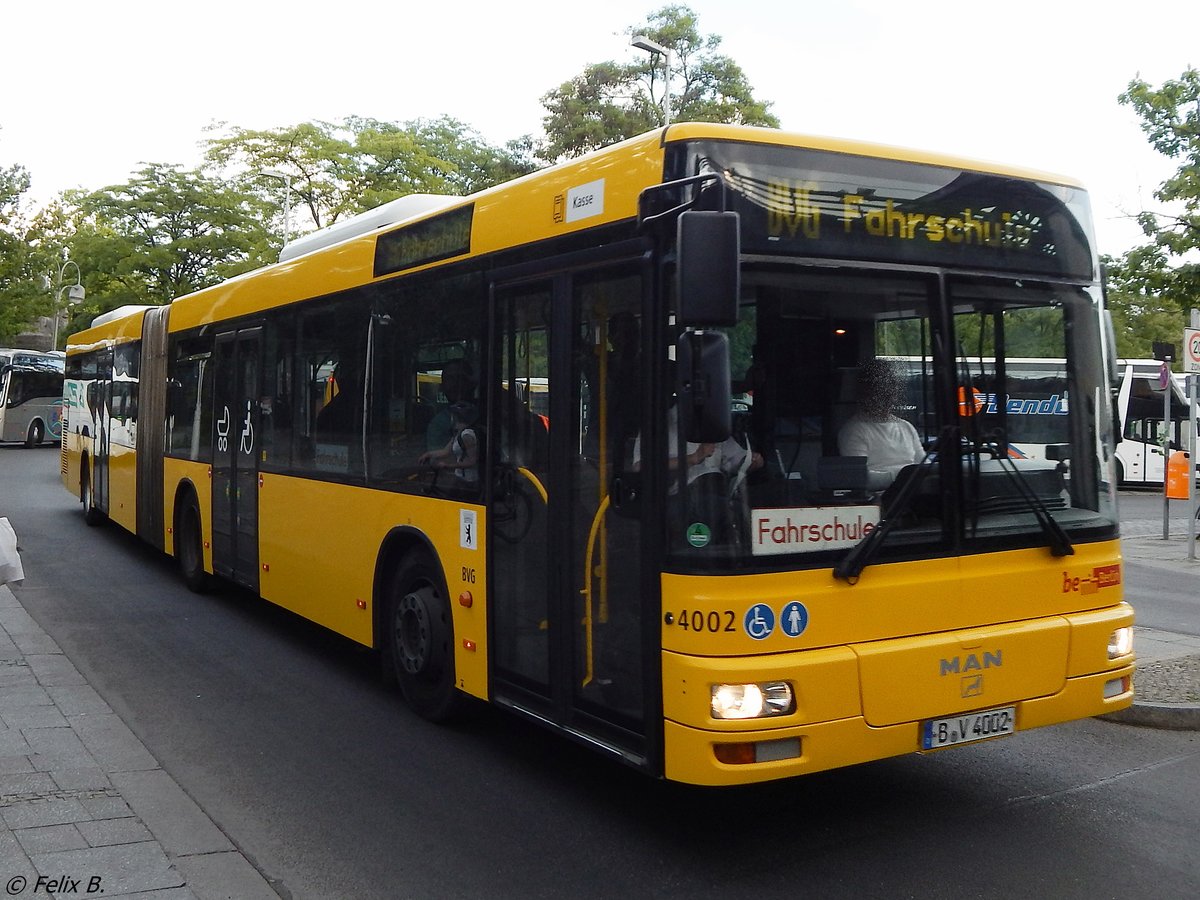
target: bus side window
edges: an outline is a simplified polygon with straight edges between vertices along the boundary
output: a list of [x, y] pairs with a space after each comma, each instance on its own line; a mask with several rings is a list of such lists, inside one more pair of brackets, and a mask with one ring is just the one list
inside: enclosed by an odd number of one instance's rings
[[367, 314], [366, 306], [347, 304], [314, 311], [302, 316], [296, 371], [301, 380], [297, 387], [301, 395], [300, 451], [295, 462], [297, 467], [316, 472], [350, 474], [362, 472], [362, 458], [363, 384]]
[[[173, 340], [169, 356], [168, 388], [167, 449], [170, 454], [194, 460], [211, 461], [211, 416], [212, 394], [211, 338], [196, 338]], [[95, 383], [87, 384], [87, 406], [93, 408]], [[95, 378], [94, 373], [84, 368], [83, 378]]]
[[293, 415], [295, 403], [293, 380], [293, 359], [295, 347], [295, 322], [288, 316], [268, 322], [265, 335], [262, 394], [259, 402], [263, 436], [262, 445], [263, 461], [268, 467], [285, 469], [291, 465], [292, 451]]

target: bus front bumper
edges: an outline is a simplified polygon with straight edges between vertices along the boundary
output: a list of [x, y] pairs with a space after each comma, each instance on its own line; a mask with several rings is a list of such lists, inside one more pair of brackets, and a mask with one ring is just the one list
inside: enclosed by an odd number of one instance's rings
[[[812, 773], [924, 750], [925, 719], [884, 726], [871, 726], [862, 715], [839, 719], [767, 729], [718, 732], [666, 720], [664, 738], [664, 774], [668, 779], [691, 784], [717, 786], [759, 782]], [[1063, 689], [1052, 695], [1003, 704], [1015, 708], [1015, 732], [1121, 710], [1132, 704], [1133, 661], [1129, 658], [1121, 668], [1067, 679]], [[963, 742], [956, 747], [988, 740]]]

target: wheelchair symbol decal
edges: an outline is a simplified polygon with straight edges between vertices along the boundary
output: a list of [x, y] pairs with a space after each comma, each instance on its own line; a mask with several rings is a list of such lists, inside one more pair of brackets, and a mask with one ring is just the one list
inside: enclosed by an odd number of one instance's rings
[[242, 429], [239, 448], [242, 453], [248, 455], [253, 452], [254, 440], [254, 431], [251, 416], [251, 400], [246, 400], [246, 413]]
[[753, 640], [763, 640], [771, 635], [775, 627], [775, 615], [771, 607], [765, 604], [759, 603], [750, 607], [744, 615], [743, 624], [746, 632]]

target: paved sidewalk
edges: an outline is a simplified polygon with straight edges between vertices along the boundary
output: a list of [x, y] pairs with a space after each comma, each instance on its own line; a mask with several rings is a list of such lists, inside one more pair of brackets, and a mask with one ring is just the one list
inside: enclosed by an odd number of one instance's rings
[[0, 880], [5, 897], [93, 896], [171, 900], [251, 900], [281, 896], [186, 794], [114, 712], [87, 683], [55, 643], [28, 614], [8, 588], [0, 584]]
[[[1135, 650], [1138, 660], [1138, 668], [1135, 678], [1135, 701], [1133, 707], [1107, 717], [1125, 723], [1151, 727], [1200, 730], [1200, 637], [1179, 634], [1135, 626]], [[1173, 521], [1171, 538], [1163, 540], [1160, 524], [1138, 523], [1140, 530], [1123, 528], [1122, 549], [1125, 560], [1186, 574], [1195, 578], [1200, 586], [1200, 560], [1189, 559], [1190, 548], [1186, 522], [1181, 529], [1179, 521]]]

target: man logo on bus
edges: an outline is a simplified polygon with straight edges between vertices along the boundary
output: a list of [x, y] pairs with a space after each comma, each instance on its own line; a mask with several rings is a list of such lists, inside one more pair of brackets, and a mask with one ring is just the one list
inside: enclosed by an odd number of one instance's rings
[[985, 651], [979, 654], [972, 653], [940, 660], [940, 675], [963, 674], [995, 667], [1003, 667], [1003, 652], [1000, 648], [993, 652]]

